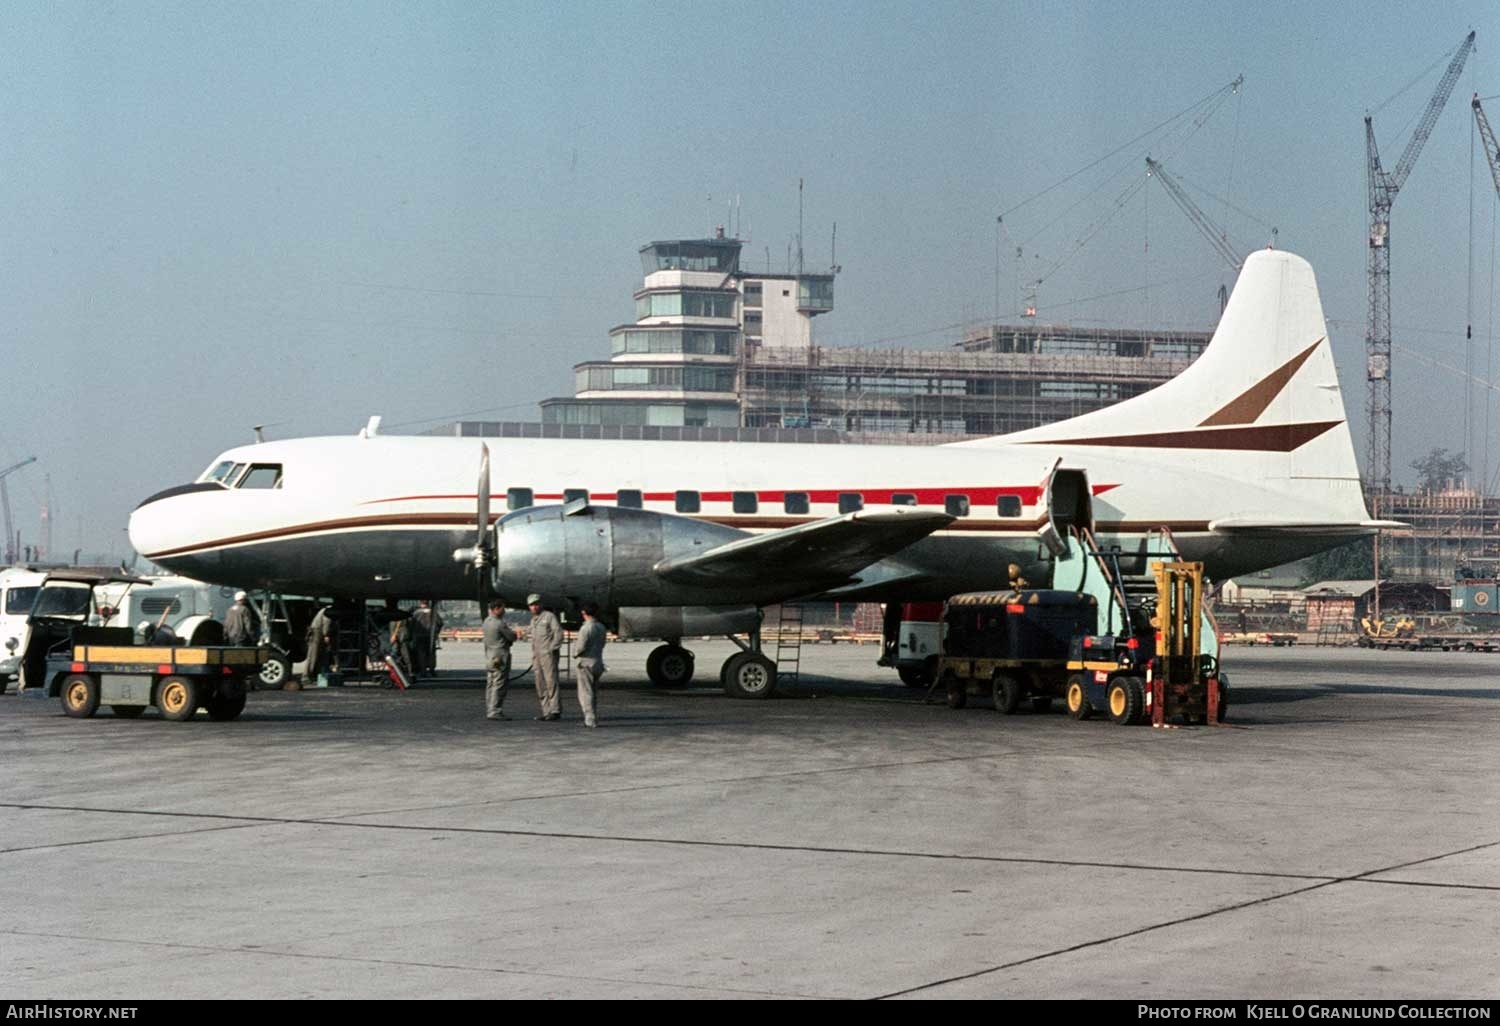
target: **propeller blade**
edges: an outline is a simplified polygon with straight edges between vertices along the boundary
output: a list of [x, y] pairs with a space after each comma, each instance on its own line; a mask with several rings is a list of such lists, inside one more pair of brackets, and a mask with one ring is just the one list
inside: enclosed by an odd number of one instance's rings
[[481, 443], [481, 457], [477, 496], [477, 529], [475, 547], [481, 549], [485, 547], [489, 527], [491, 482], [490, 477], [490, 454], [487, 444]]

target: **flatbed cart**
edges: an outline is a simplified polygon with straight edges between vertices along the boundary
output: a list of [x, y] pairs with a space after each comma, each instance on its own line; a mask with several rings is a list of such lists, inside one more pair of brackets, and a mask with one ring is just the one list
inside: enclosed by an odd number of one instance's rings
[[[165, 719], [188, 720], [202, 707], [214, 721], [238, 718], [245, 705], [247, 683], [273, 654], [269, 646], [225, 646], [222, 626], [213, 620], [200, 624], [186, 644], [170, 644], [162, 637], [140, 638], [130, 628], [101, 626], [115, 611], [100, 602], [100, 587], [109, 584], [149, 587], [151, 581], [123, 574], [104, 576], [67, 570], [50, 572], [39, 587], [27, 623], [25, 643], [21, 659], [26, 689], [61, 699], [64, 712], [71, 717], [92, 717], [101, 705], [109, 705], [118, 717], [135, 718], [149, 706], [157, 707]], [[151, 634], [166, 633], [161, 622], [152, 629], [149, 622], [143, 625]]]
[[247, 683], [273, 655], [268, 647], [142, 645], [132, 644], [128, 628], [75, 627], [70, 650], [47, 658], [48, 695], [60, 697], [65, 714], [81, 718], [92, 717], [101, 705], [108, 705], [118, 717], [136, 718], [153, 704], [166, 720], [189, 721], [201, 707], [213, 721], [237, 719], [246, 704]]

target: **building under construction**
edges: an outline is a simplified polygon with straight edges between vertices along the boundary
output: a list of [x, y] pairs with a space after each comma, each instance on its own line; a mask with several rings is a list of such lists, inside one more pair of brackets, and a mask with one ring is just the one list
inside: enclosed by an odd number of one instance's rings
[[1483, 496], [1473, 491], [1456, 489], [1442, 492], [1386, 493], [1380, 500], [1381, 516], [1409, 526], [1381, 533], [1380, 563], [1385, 577], [1406, 581], [1452, 582], [1456, 577], [1493, 576], [1500, 572], [1500, 498]]
[[952, 348], [940, 350], [846, 347], [746, 347], [741, 360], [738, 396], [740, 423], [746, 426], [825, 427], [862, 436], [907, 435], [928, 442], [1017, 431], [1083, 414], [1137, 395], [1180, 373], [1205, 349], [1208, 333], [1152, 332], [1123, 329], [1082, 329], [1059, 325], [991, 325], [970, 332]]

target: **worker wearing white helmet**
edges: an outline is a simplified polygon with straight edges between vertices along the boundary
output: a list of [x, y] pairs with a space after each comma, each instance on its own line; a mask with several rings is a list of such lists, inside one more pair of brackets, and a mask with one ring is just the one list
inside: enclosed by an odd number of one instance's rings
[[226, 615], [224, 625], [226, 642], [233, 646], [247, 646], [256, 644], [258, 634], [253, 613], [248, 604], [246, 591], [236, 591], [235, 602]]

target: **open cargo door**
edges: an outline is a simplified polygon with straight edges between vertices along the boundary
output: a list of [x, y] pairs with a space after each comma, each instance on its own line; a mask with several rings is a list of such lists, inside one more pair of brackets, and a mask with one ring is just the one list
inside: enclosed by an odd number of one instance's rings
[[1092, 493], [1086, 471], [1080, 469], [1062, 468], [1060, 457], [1054, 464], [1045, 481], [1041, 495], [1043, 524], [1037, 529], [1042, 558], [1064, 560], [1070, 558], [1070, 549], [1067, 539], [1080, 531], [1092, 533], [1094, 526], [1092, 507]]

